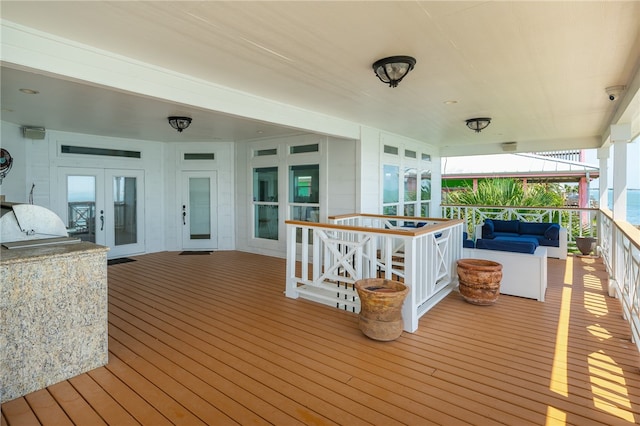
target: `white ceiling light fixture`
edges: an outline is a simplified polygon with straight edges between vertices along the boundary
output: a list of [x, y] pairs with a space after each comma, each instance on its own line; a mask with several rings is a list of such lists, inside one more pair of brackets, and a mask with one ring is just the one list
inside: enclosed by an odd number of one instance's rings
[[182, 131], [190, 126], [192, 120], [190, 117], [170, 116], [168, 119], [170, 125], [179, 132], [183, 132]]
[[501, 144], [502, 150], [506, 152], [513, 152], [517, 150], [517, 143], [516, 141], [512, 141], [510, 142], [505, 142]]
[[372, 66], [375, 73], [380, 80], [391, 87], [397, 87], [398, 83], [414, 68], [416, 61], [413, 57], [407, 56], [394, 56], [392, 57], [384, 58], [377, 61]]
[[472, 118], [466, 120], [466, 124], [469, 129], [473, 130], [477, 133], [486, 128], [491, 122], [491, 118]]

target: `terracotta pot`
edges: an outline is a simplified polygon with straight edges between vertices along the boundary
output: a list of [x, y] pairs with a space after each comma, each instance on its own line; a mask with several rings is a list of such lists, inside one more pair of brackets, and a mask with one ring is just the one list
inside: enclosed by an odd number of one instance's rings
[[496, 262], [480, 259], [461, 259], [457, 261], [457, 269], [459, 280], [459, 289], [460, 293], [467, 302], [478, 305], [490, 305], [496, 302], [499, 296], [500, 288], [500, 284], [502, 277], [502, 265]]
[[394, 340], [400, 336], [403, 330], [403, 322], [401, 310], [405, 298], [409, 290], [402, 282], [378, 278], [358, 280], [355, 285], [360, 300], [361, 306], [359, 317], [359, 326], [362, 332], [371, 339], [383, 341], [389, 341]]

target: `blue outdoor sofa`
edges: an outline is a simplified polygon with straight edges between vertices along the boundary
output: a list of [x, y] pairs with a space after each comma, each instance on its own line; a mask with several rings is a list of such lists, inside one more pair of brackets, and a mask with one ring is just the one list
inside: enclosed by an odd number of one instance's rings
[[527, 222], [516, 220], [507, 220], [485, 219], [484, 224], [476, 226], [476, 235], [475, 248], [533, 254], [538, 246], [546, 247], [548, 256], [561, 259], [567, 259], [567, 230], [557, 224], [550, 223]]

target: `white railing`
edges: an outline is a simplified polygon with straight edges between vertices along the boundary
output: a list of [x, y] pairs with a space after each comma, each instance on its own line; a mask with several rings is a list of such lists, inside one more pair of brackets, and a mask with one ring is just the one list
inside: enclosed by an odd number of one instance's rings
[[456, 261], [462, 256], [462, 220], [452, 220], [364, 215], [346, 215], [330, 218], [331, 223], [287, 221], [287, 273], [286, 296], [292, 298], [301, 297], [358, 313], [361, 307], [355, 287], [356, 280], [377, 277], [401, 281], [410, 288], [402, 310], [405, 331], [413, 332], [417, 329], [419, 318], [444, 297], [457, 285]]
[[483, 223], [484, 219], [515, 220], [534, 222], [541, 222], [556, 223], [568, 230], [568, 242], [574, 242], [576, 237], [596, 237], [598, 228], [597, 223], [599, 209], [593, 208], [540, 207], [520, 206], [492, 206], [470, 205], [460, 205], [442, 204], [442, 217], [452, 219], [464, 219], [470, 236], [474, 236], [475, 230], [475, 225]]
[[610, 276], [609, 289], [609, 294], [619, 299], [621, 303], [624, 317], [630, 324], [632, 340], [640, 352], [640, 231], [625, 221], [614, 221], [610, 211], [603, 209], [600, 214], [600, 251]]

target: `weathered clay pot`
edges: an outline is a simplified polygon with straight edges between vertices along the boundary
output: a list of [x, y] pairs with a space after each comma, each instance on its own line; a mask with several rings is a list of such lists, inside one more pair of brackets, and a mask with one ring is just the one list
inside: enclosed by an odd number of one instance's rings
[[383, 341], [389, 341], [394, 340], [400, 336], [403, 330], [403, 322], [401, 310], [405, 298], [409, 290], [403, 283], [396, 281], [379, 278], [373, 278], [356, 281], [355, 286], [359, 296], [361, 305], [359, 317], [359, 326], [362, 332], [371, 339]]
[[459, 289], [460, 293], [467, 302], [478, 305], [490, 305], [496, 302], [499, 296], [500, 288], [500, 284], [502, 277], [502, 265], [496, 262], [480, 259], [461, 259], [457, 261], [457, 269], [459, 280]]

